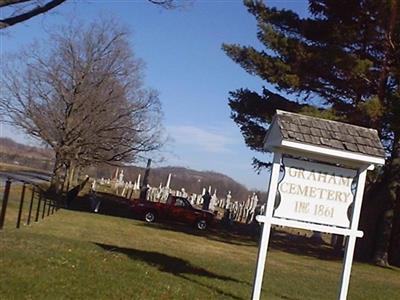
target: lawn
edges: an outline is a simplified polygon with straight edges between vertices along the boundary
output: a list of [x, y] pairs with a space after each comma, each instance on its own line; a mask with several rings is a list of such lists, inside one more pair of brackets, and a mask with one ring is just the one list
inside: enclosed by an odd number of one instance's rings
[[[224, 299], [250, 299], [257, 252], [257, 244], [252, 239], [217, 233], [199, 234], [190, 230], [155, 224], [149, 225], [137, 220], [74, 211], [60, 210], [55, 214], [29, 226], [16, 229], [10, 227], [0, 232], [1, 241], [0, 248], [0, 289], [1, 299]], [[284, 246], [275, 235], [274, 247], [268, 257], [262, 295], [263, 299], [336, 299], [342, 262], [332, 259], [317, 259], [314, 250], [295, 252], [295, 240]], [[396, 299], [400, 294], [400, 270], [380, 268], [365, 264], [354, 263], [348, 299]]]

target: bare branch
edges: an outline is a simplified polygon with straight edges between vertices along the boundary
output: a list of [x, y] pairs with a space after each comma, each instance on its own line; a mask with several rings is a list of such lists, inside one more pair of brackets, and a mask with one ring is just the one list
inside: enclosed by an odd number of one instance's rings
[[2, 7], [14, 5], [22, 3], [32, 1], [30, 0], [0, 0], [0, 8]]
[[[3, 29], [10, 26], [20, 23], [40, 14], [44, 13], [60, 5], [61, 4], [67, 0], [52, 0], [41, 6], [37, 6], [34, 8], [24, 13], [14, 16], [0, 20], [0, 29]], [[7, 1], [5, 1], [2, 6], [11, 5], [6, 3]], [[10, 4], [14, 4], [19, 3], [16, 1], [8, 1], [10, 2], [16, 2]], [[19, 1], [20, 3], [24, 2], [28, 2], [26, 1]]]

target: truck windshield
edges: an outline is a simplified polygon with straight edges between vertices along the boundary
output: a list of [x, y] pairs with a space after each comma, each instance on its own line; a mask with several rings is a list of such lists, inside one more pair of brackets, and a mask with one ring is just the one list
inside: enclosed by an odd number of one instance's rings
[[187, 199], [183, 198], [176, 198], [175, 202], [175, 206], [184, 207], [191, 207], [191, 205], [189, 201]]

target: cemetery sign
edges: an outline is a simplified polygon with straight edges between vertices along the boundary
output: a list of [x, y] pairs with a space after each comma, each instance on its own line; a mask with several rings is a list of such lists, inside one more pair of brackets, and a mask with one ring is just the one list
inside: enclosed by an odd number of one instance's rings
[[273, 159], [265, 214], [255, 218], [263, 224], [253, 288], [252, 300], [260, 300], [264, 268], [267, 255], [270, 233], [272, 225], [279, 225], [346, 236], [345, 254], [343, 266], [338, 299], [345, 300], [347, 297], [356, 238], [363, 237], [363, 232], [358, 230], [358, 226], [367, 171], [373, 169], [375, 165], [383, 165], [385, 161], [385, 152], [379, 138], [376, 130], [328, 120], [296, 114], [278, 110], [273, 119], [265, 139], [265, 149], [273, 153]]
[[328, 225], [332, 225], [349, 228], [350, 222], [347, 213], [353, 201], [354, 195], [352, 191], [352, 184], [357, 174], [356, 170], [348, 169], [316, 163], [286, 158], [283, 160], [284, 176], [278, 186], [279, 200], [278, 206], [274, 212], [274, 217], [279, 217]]

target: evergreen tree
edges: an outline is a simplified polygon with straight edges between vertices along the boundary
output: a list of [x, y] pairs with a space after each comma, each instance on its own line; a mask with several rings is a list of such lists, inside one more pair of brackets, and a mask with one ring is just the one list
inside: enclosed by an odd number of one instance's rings
[[[377, 263], [385, 266], [388, 262], [388, 253], [391, 263], [400, 264], [399, 216], [400, 204], [400, 82], [400, 4], [395, 0], [309, 0], [309, 16], [303, 19], [293, 11], [267, 7], [262, 1], [243, 1], [249, 12], [256, 18], [258, 26], [257, 37], [266, 49], [257, 49], [253, 47], [234, 44], [224, 44], [223, 49], [229, 57], [251, 74], [258, 76], [273, 86], [274, 90], [264, 88], [261, 94], [245, 89], [239, 89], [230, 93], [229, 104], [232, 111], [232, 118], [240, 127], [246, 143], [252, 149], [264, 152], [262, 142], [275, 110], [280, 109], [342, 121], [358, 125], [377, 129], [387, 152], [386, 166], [378, 170], [375, 177], [371, 176], [372, 188], [368, 191], [363, 210], [367, 212], [362, 218], [360, 226], [367, 231], [366, 236], [358, 246], [363, 249], [362, 253], [374, 254]], [[255, 158], [253, 163], [257, 168], [269, 165]]]

